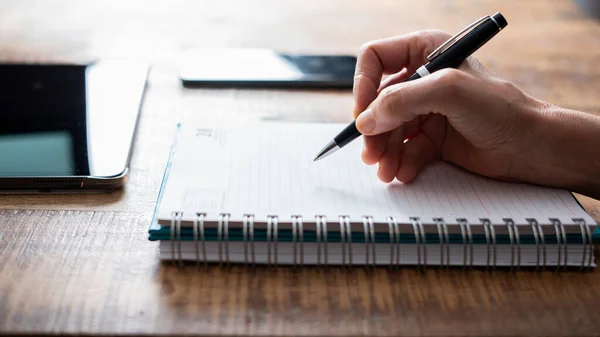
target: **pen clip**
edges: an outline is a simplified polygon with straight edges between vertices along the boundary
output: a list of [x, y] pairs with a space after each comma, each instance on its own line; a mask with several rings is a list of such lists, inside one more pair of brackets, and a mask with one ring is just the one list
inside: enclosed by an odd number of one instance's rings
[[457, 38], [480, 24], [484, 21], [492, 18], [488, 15], [481, 18], [472, 23], [468, 26], [459, 32], [454, 35], [437, 48], [430, 54], [427, 57], [427, 61], [431, 61], [437, 56], [441, 54], [455, 43], [457, 42]]

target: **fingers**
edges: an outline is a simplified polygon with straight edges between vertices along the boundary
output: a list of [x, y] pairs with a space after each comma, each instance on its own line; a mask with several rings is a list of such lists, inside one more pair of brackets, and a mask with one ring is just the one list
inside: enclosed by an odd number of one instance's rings
[[418, 132], [420, 128], [419, 121], [415, 120], [385, 134], [389, 134], [387, 145], [384, 152], [380, 158], [377, 175], [380, 180], [387, 183], [391, 182], [394, 178], [401, 164], [401, 159], [404, 149], [405, 140]]
[[405, 67], [404, 69], [399, 72], [395, 74], [391, 75], [381, 82], [380, 86], [377, 93], [378, 94], [383, 90], [388, 87], [402, 82], [407, 78], [410, 76], [410, 75]]
[[426, 137], [424, 133], [421, 133], [404, 145], [404, 150], [401, 157], [399, 167], [395, 175], [396, 179], [404, 183], [408, 183], [414, 180], [420, 171], [428, 164], [434, 161], [436, 157], [436, 150], [434, 144]]
[[421, 115], [425, 115], [434, 112], [444, 115], [450, 120], [461, 115], [465, 110], [464, 103], [469, 101], [469, 98], [477, 93], [478, 81], [476, 77], [463, 71], [452, 69], [444, 69], [418, 80], [397, 84], [384, 89], [367, 110], [360, 114], [356, 120], [356, 127], [364, 135], [377, 135], [392, 130], [405, 123]]
[[389, 133], [385, 133], [378, 135], [374, 136], [364, 137], [364, 146], [362, 154], [362, 158], [364, 162], [368, 165], [373, 165], [377, 163], [380, 159], [386, 148], [386, 145], [388, 141]]
[[355, 73], [353, 92], [355, 102], [354, 113], [355, 118], [375, 100], [381, 80], [382, 74], [396, 73], [404, 68], [408, 68], [409, 73], [425, 62], [426, 56], [447, 39], [449, 35], [441, 31], [423, 31], [396, 37], [373, 41], [364, 45], [359, 52], [357, 62]]

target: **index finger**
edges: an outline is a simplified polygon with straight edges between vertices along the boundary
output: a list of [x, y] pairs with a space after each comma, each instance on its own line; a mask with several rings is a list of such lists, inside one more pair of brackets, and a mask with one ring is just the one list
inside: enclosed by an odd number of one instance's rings
[[355, 118], [371, 104], [376, 98], [382, 75], [399, 72], [406, 67], [410, 75], [420, 66], [424, 64], [428, 55], [448, 38], [449, 34], [436, 30], [421, 31], [395, 37], [372, 41], [362, 46], [358, 55], [354, 78], [353, 94], [355, 103], [353, 114]]

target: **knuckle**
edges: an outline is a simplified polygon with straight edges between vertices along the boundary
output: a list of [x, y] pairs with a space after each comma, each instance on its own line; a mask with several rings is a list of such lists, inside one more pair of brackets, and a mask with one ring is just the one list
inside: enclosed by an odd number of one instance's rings
[[511, 82], [503, 79], [497, 79], [495, 82], [495, 88], [499, 92], [501, 92], [506, 99], [510, 102], [515, 103], [521, 102], [527, 98], [524, 92]]
[[443, 42], [450, 38], [451, 36], [450, 34], [440, 29], [432, 29], [427, 31], [430, 36], [430, 38], [437, 41], [441, 41]]
[[451, 35], [442, 30], [438, 29], [434, 29], [430, 30], [426, 30], [418, 31], [415, 34], [417, 40], [419, 44], [419, 49], [422, 50], [422, 58], [425, 59], [430, 54], [439, 46], [451, 37]]
[[416, 40], [417, 44], [417, 50], [420, 50], [422, 54], [421, 56], [424, 60], [435, 49], [436, 45], [431, 36], [432, 36], [431, 31], [419, 31], [415, 33]]
[[361, 45], [359, 49], [359, 58], [362, 54], [363, 55], [373, 48], [374, 42], [375, 41], [370, 41]]
[[466, 72], [451, 68], [447, 68], [436, 72], [436, 75], [434, 79], [434, 85], [446, 95], [457, 95], [464, 87], [466, 81], [468, 80]]
[[503, 79], [497, 79], [496, 81], [496, 85], [497, 85], [499, 89], [506, 93], [510, 93], [518, 90], [516, 86], [511, 82]]
[[379, 98], [379, 103], [377, 109], [379, 114], [383, 116], [388, 117], [394, 115], [394, 111], [398, 106], [402, 106], [403, 101], [402, 96], [402, 91], [394, 87], [388, 87], [381, 91]]

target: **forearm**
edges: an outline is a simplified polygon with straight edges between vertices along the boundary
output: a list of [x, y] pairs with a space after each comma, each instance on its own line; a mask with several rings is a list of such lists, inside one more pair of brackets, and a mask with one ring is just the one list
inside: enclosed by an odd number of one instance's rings
[[544, 103], [538, 102], [540, 118], [538, 127], [536, 127], [538, 144], [531, 144], [535, 151], [530, 158], [536, 162], [528, 163], [531, 169], [528, 175], [533, 182], [545, 185], [560, 187], [595, 198], [600, 199], [600, 116], [589, 113], [566, 109]]

